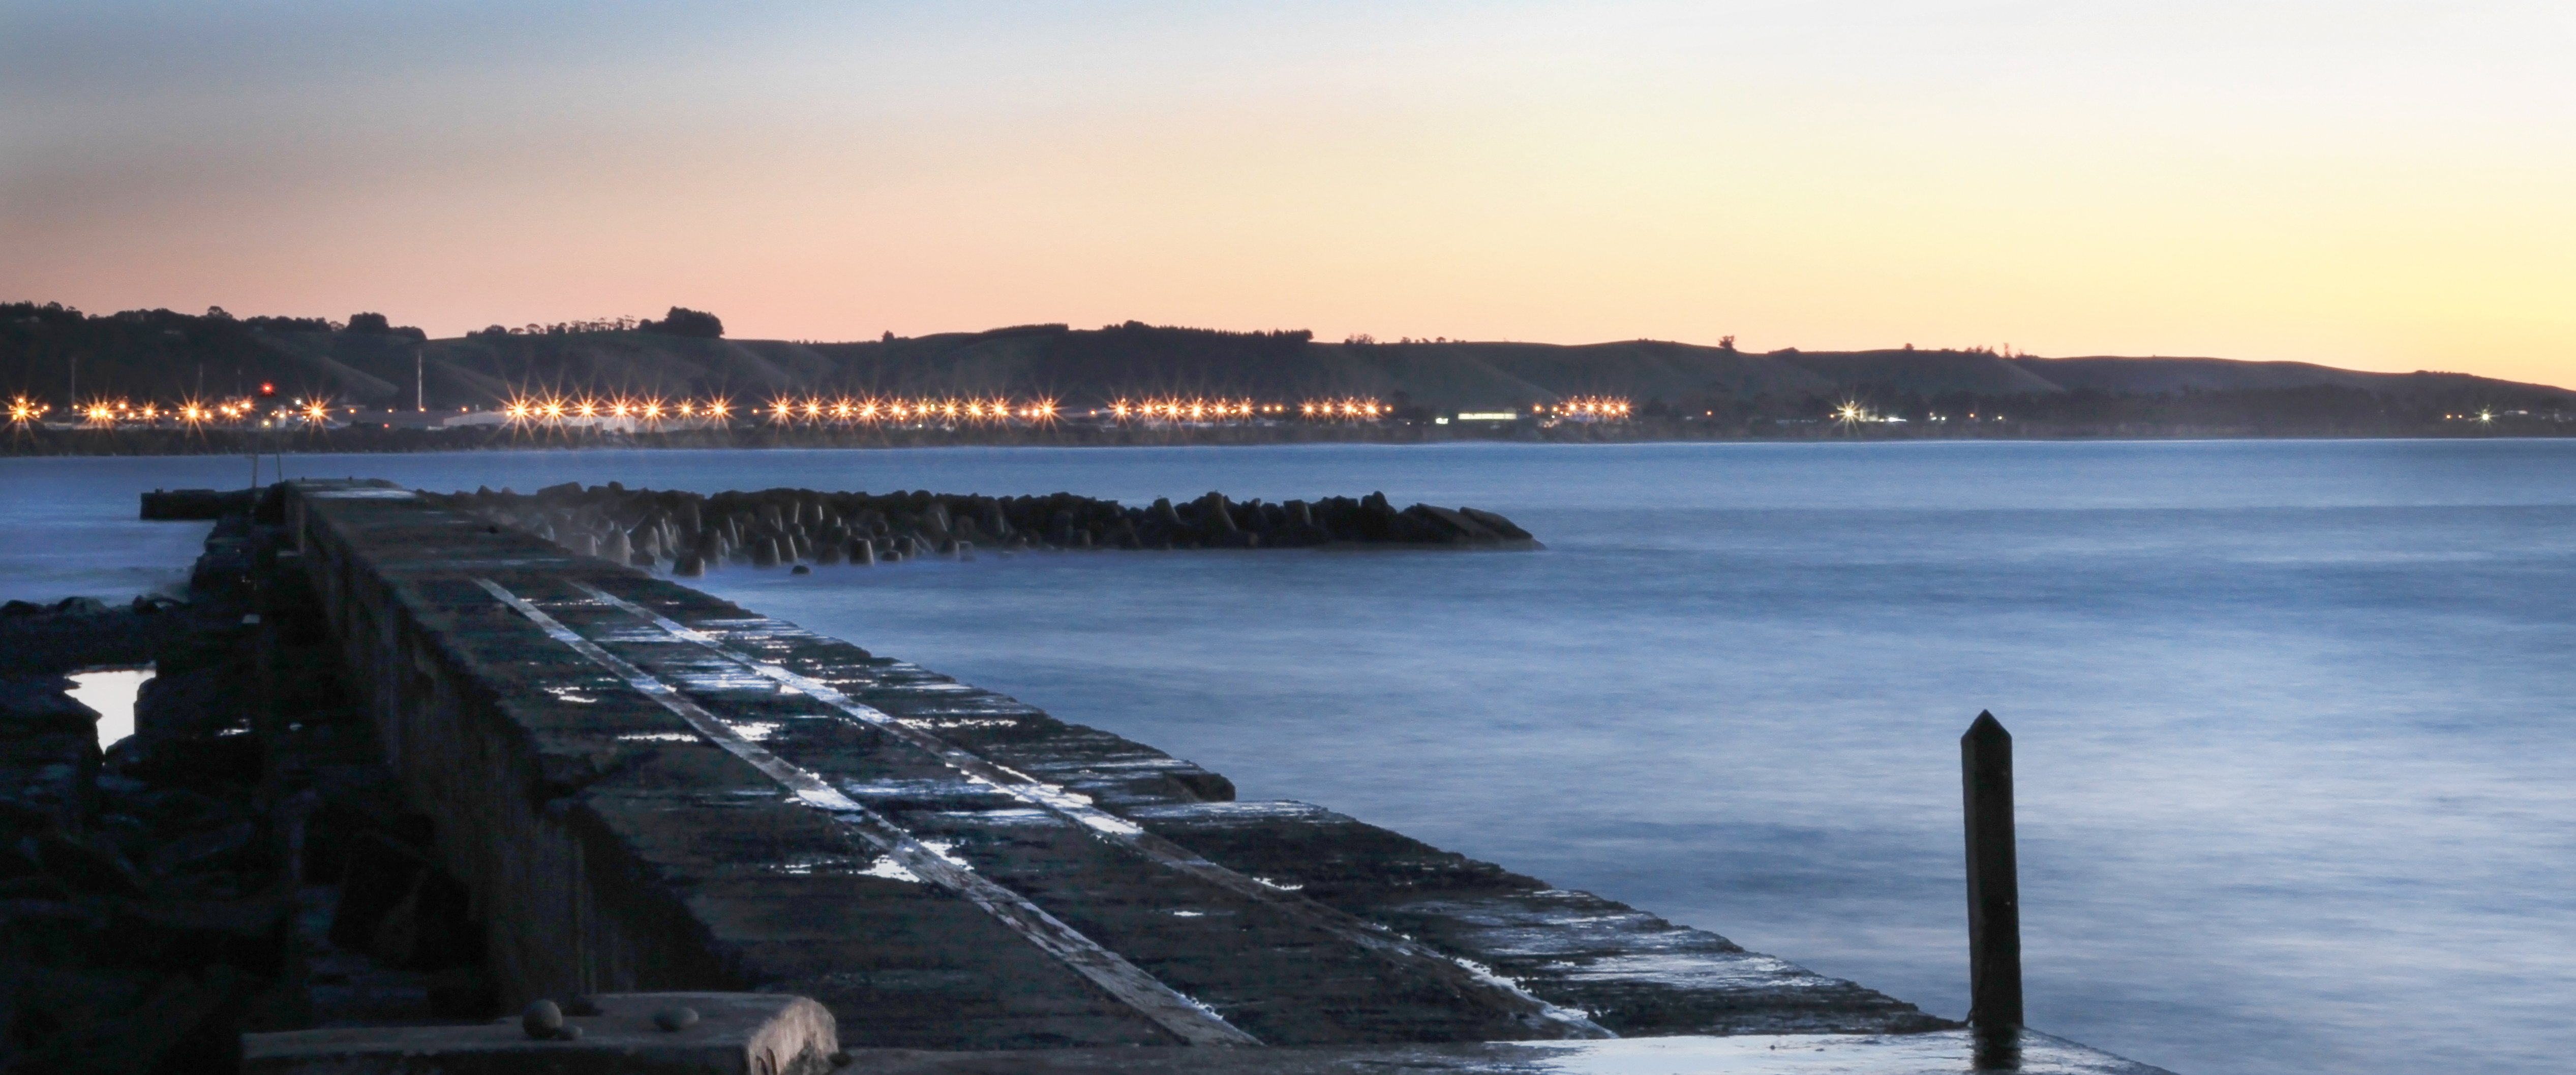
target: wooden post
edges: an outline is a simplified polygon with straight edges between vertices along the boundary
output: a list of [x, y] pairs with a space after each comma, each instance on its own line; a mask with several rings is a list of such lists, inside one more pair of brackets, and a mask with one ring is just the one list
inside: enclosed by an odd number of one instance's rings
[[1964, 797], [1972, 994], [1969, 1021], [1981, 1031], [2002, 1032], [2020, 1027], [2024, 1020], [2013, 802], [2012, 743], [2010, 734], [1990, 712], [1982, 712], [1960, 739]]

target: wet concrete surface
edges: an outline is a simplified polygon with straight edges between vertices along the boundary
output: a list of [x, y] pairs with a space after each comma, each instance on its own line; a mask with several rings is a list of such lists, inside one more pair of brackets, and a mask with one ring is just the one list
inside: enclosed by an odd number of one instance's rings
[[1941, 1031], [1907, 1035], [1679, 1036], [1579, 1042], [1531, 1042], [1322, 1047], [1260, 1050], [1084, 1049], [1005, 1053], [945, 1053], [902, 1050], [859, 1050], [844, 1071], [856, 1075], [1086, 1075], [1109, 1072], [1161, 1075], [1186, 1072], [1214, 1075], [1355, 1075], [1391, 1072], [1442, 1075], [1944, 1075], [1981, 1071], [2012, 1071], [2028, 1075], [2170, 1075], [2162, 1071], [2042, 1034], [2023, 1032], [2008, 1043], [1980, 1045], [1968, 1031]]
[[[1566, 891], [1304, 803], [1237, 803], [1223, 777], [1140, 745], [653, 577], [380, 486], [310, 483], [295, 489], [290, 525], [362, 681], [373, 681], [380, 735], [413, 798], [439, 820], [439, 842], [493, 924], [493, 967], [506, 997], [648, 989], [752, 989], [808, 995], [830, 1007], [852, 1049], [1070, 1049], [1047, 1062], [1079, 1066], [1084, 1049], [1234, 1040], [1284, 1047], [1602, 1039], [1639, 1035], [1862, 1035], [1797, 1039], [1831, 1050], [1936, 1055], [1955, 1026], [1894, 999], [1585, 893]], [[1459, 1053], [1473, 1063], [1567, 1063], [1645, 1048], [1623, 1043], [1604, 1052]]]

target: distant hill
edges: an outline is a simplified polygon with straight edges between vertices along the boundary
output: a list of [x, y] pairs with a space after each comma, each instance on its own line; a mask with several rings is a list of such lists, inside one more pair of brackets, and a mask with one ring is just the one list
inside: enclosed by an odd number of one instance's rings
[[1192, 394], [1287, 402], [1316, 397], [1367, 396], [1423, 413], [1515, 408], [1589, 395], [1627, 397], [1652, 414], [1808, 415], [1848, 400], [1893, 413], [1974, 408], [1978, 400], [2023, 400], [2043, 409], [2080, 410], [2106, 397], [2132, 399], [2241, 394], [2249, 400], [2334, 400], [2345, 413], [2364, 406], [2568, 408], [2566, 390], [2449, 373], [2376, 374], [2287, 362], [2241, 362], [2215, 358], [2009, 357], [1982, 350], [1777, 351], [1766, 353], [1647, 340], [1571, 346], [1499, 342], [1315, 342], [1307, 332], [1233, 332], [1127, 324], [1088, 331], [1045, 325], [833, 344], [680, 335], [627, 321], [432, 338], [366, 314], [340, 322], [132, 311], [102, 316], [25, 303], [0, 307], [0, 391], [62, 401], [77, 377], [80, 394], [160, 399], [241, 393], [266, 380], [295, 396], [325, 396], [360, 405], [410, 407], [416, 389], [430, 408], [487, 407], [516, 393], [539, 390], [691, 395], [721, 393], [749, 402], [780, 394], [1052, 397], [1076, 406], [1165, 394]]

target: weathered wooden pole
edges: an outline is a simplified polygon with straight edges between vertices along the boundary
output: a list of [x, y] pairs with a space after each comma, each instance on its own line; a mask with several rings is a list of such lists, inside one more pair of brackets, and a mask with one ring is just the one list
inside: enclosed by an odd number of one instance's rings
[[2019, 1028], [2024, 1020], [2013, 800], [2012, 743], [2010, 734], [1990, 712], [1982, 712], [1961, 738], [1972, 989], [1972, 1003], [1968, 1018], [1980, 1031], [1999, 1032]]

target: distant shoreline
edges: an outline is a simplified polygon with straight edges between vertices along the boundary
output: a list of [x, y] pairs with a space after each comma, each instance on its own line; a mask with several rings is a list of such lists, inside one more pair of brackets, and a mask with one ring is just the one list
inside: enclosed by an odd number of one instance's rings
[[1975, 426], [1712, 423], [1669, 419], [1484, 429], [1411, 422], [1332, 426], [1101, 427], [1072, 425], [1043, 429], [830, 429], [753, 427], [636, 434], [474, 428], [442, 430], [362, 427], [271, 433], [230, 430], [122, 429], [98, 430], [15, 429], [0, 433], [0, 457], [233, 456], [253, 454], [375, 454], [602, 449], [642, 450], [885, 449], [940, 447], [1028, 447], [1091, 448], [1355, 443], [1364, 444], [1518, 443], [1541, 444], [1688, 443], [1822, 443], [1944, 441], [2086, 441], [2544, 438], [2576, 436], [2576, 423], [2533, 418], [2392, 428], [2295, 427], [2274, 429], [2131, 423], [2097, 425], [2045, 422], [1992, 422]]

